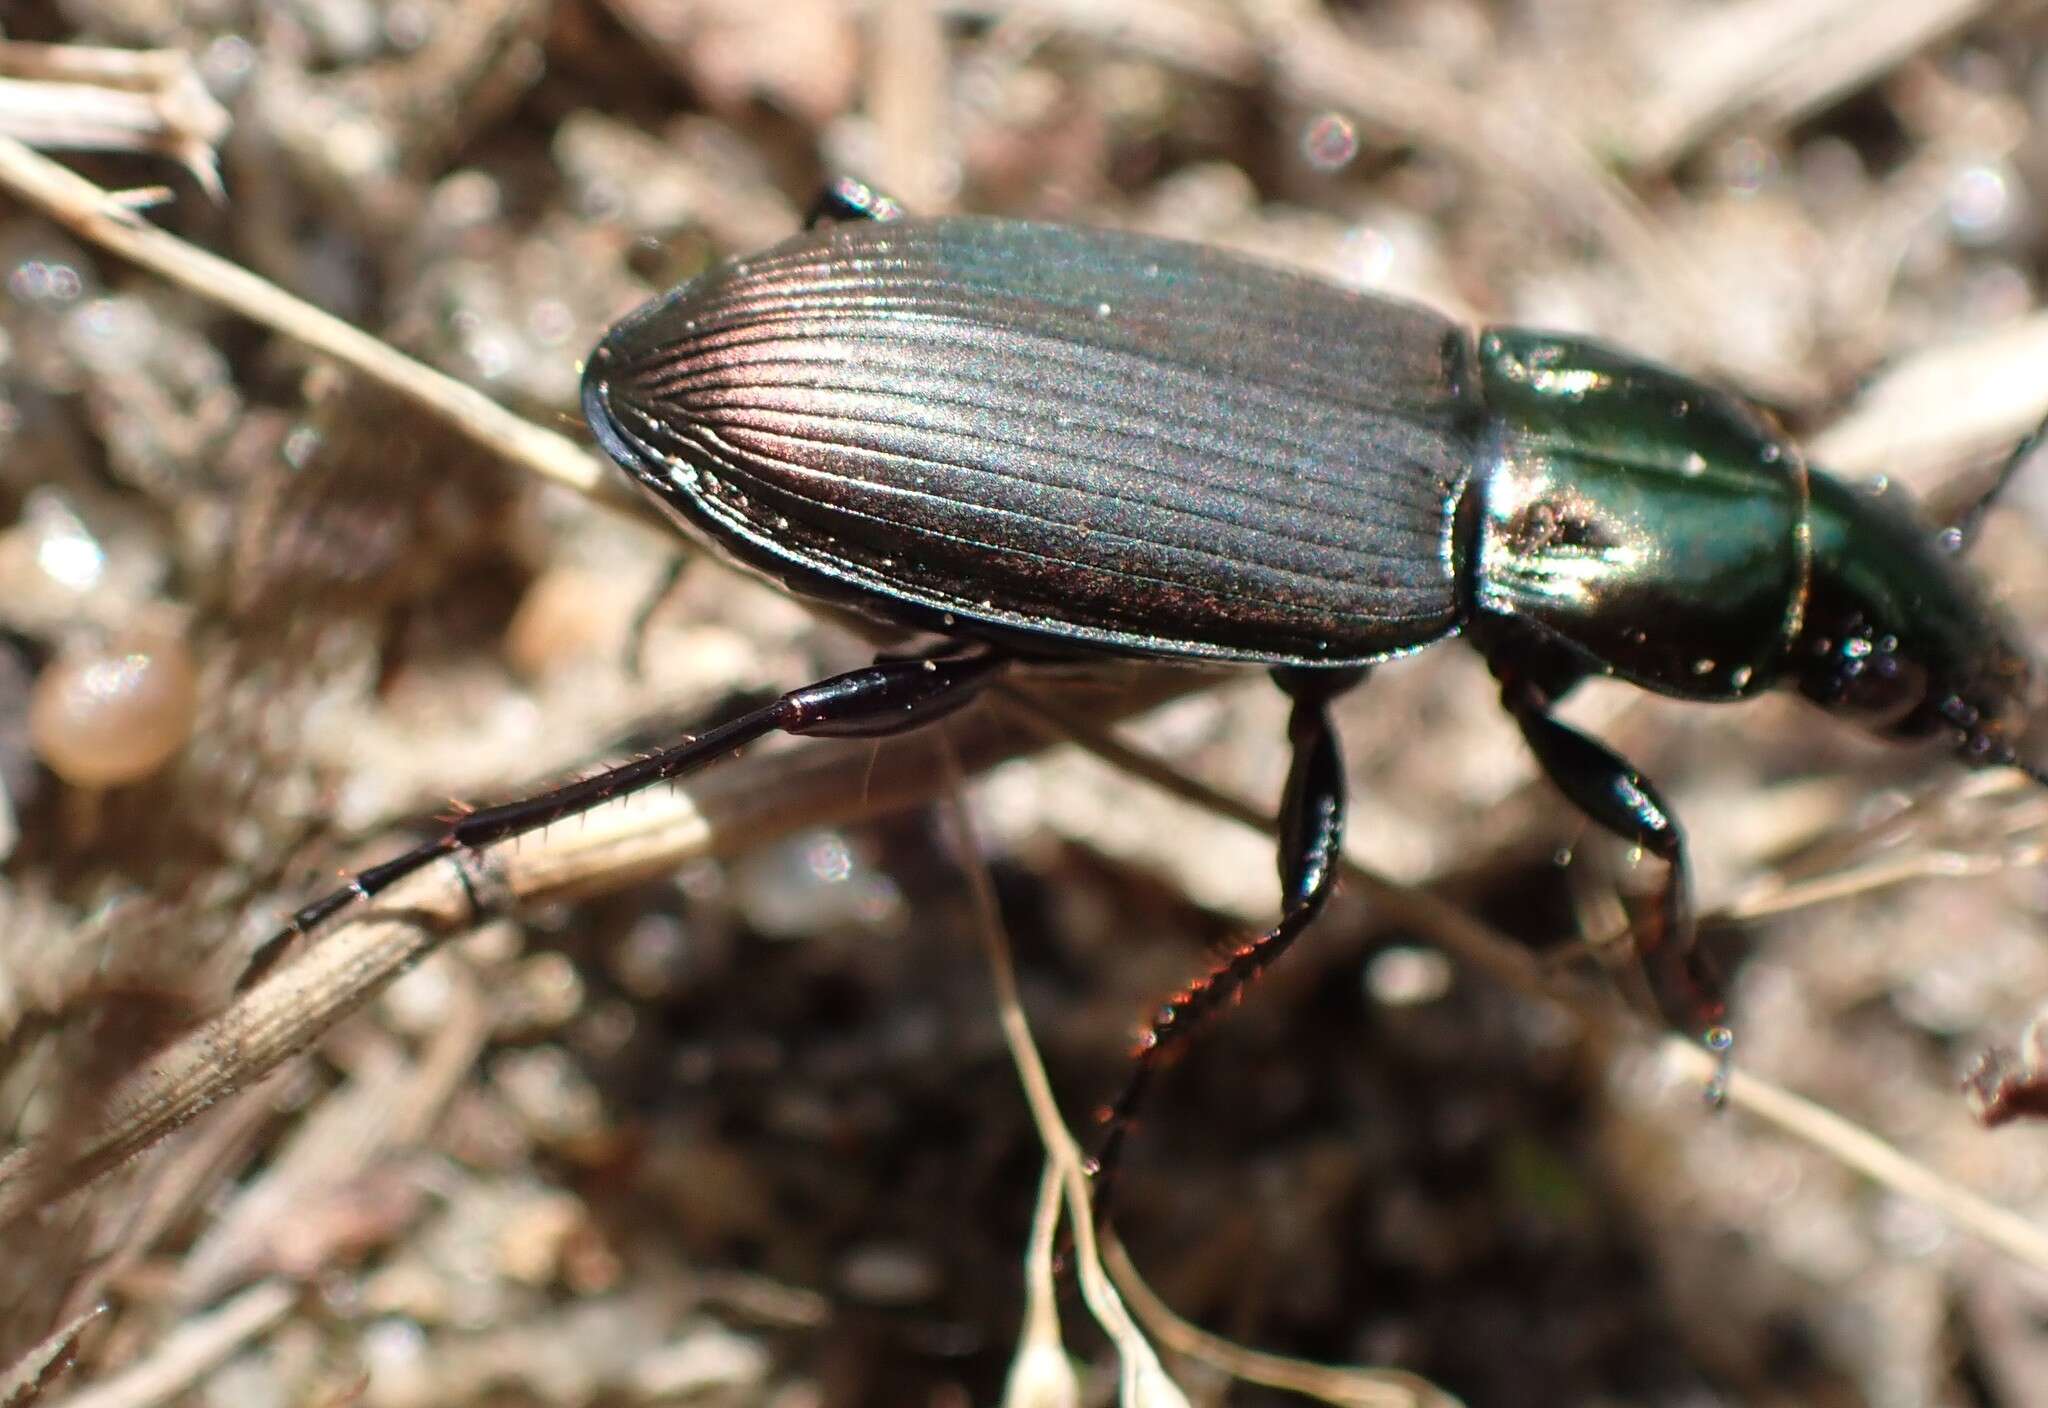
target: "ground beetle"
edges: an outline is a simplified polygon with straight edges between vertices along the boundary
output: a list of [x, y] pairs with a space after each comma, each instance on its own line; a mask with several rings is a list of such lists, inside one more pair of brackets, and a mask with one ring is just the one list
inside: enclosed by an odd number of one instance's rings
[[1507, 327], [1471, 334], [1439, 315], [1179, 241], [982, 217], [907, 218], [888, 200], [847, 181], [830, 190], [805, 233], [671, 290], [617, 324], [589, 357], [583, 410], [602, 447], [682, 526], [791, 590], [939, 639], [940, 645], [808, 686], [671, 749], [524, 802], [483, 810], [299, 912], [281, 940], [439, 858], [510, 837], [707, 763], [768, 732], [870, 738], [915, 729], [966, 704], [1009, 666], [1107, 655], [1265, 667], [1293, 700], [1279, 865], [1285, 898], [1279, 923], [1159, 1008], [1103, 1142], [1107, 1163], [1169, 1041], [1237, 994], [1308, 926], [1333, 892], [1344, 817], [1343, 773], [1327, 707], [1379, 662], [1461, 634], [1483, 655], [1541, 768], [1588, 818], [1665, 862], [1666, 877], [1637, 944], [1667, 1021], [1725, 1050], [1719, 983], [1694, 948], [1683, 833], [1654, 786], [1624, 760], [1551, 714], [1578, 680], [1606, 674], [1681, 700], [1734, 701], [1782, 686], [1887, 738], [1946, 740], [1969, 764], [2037, 770], [2014, 753], [2031, 686], [2025, 656], [1958, 556], [1978, 515], [2041, 435], [2030, 436], [1962, 526], [1938, 533], [1889, 492], [1859, 490], [1816, 471], [1760, 413], [1732, 395], [1593, 341]]

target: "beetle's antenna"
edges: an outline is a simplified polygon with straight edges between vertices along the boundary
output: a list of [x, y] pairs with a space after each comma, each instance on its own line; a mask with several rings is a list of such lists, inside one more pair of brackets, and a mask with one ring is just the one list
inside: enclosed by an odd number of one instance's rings
[[[1979, 711], [1960, 698], [1951, 696], [1939, 708], [1940, 715], [1956, 729], [1954, 737], [1961, 759], [1973, 768], [2006, 767], [2017, 771], [2044, 787], [2048, 787], [2048, 767], [2032, 763], [2023, 758], [2010, 741], [1984, 726]], [[2037, 429], [2036, 438], [2042, 433]]]
[[[2019, 772], [2043, 787], [2048, 787], [2048, 768], [2025, 760], [2008, 741], [1987, 739], [1984, 735], [1966, 735], [1966, 749], [1974, 745], [1982, 748], [1982, 765], [2007, 767]], [[1981, 738], [1982, 743], [1974, 743]]]
[[2020, 469], [2048, 439], [2048, 415], [2014, 447], [1991, 484], [1963, 510], [1949, 531], [1948, 539], [1957, 551], [1966, 551], [1974, 542], [1982, 520], [1996, 503]]

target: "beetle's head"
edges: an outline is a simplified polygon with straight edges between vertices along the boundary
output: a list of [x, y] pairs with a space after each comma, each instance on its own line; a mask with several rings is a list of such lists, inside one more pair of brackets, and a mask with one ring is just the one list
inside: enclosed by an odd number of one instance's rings
[[1883, 736], [1904, 739], [1950, 736], [1966, 761], [1978, 766], [2015, 766], [2039, 776], [2013, 749], [2032, 703], [2033, 675], [2012, 624], [1991, 604], [1956, 547], [1928, 529], [1895, 488], [1858, 489], [1816, 473], [1812, 478], [1812, 569], [1801, 627], [1790, 651], [1789, 668], [1799, 690], [1822, 707]]

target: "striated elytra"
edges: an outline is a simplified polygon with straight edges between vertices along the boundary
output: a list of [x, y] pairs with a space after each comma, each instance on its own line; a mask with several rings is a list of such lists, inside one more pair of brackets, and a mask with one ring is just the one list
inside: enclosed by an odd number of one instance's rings
[[1460, 634], [1483, 655], [1542, 770], [1589, 819], [1667, 863], [1664, 883], [1636, 937], [1651, 988], [1669, 1023], [1726, 1050], [1720, 984], [1694, 947], [1683, 832], [1650, 780], [1551, 711], [1577, 681], [1603, 673], [1682, 700], [1731, 701], [1780, 687], [1887, 738], [1946, 741], [1966, 763], [2043, 774], [2014, 751], [2033, 688], [2027, 661], [1957, 550], [2042, 434], [2036, 430], [1957, 528], [1929, 526], [1897, 494], [1853, 488], [1809, 467], [1797, 447], [1739, 398], [1596, 342], [1507, 327], [1471, 332], [1429, 310], [1336, 287], [1206, 248], [1129, 234], [979, 218], [911, 219], [860, 185], [839, 183], [804, 233], [659, 296], [612, 328], [587, 361], [582, 403], [598, 442], [678, 523], [728, 556], [798, 592], [936, 639], [936, 645], [802, 688], [670, 749], [530, 799], [479, 811], [301, 910], [270, 948], [441, 857], [492, 844], [705, 765], [770, 732], [867, 738], [914, 729], [968, 702], [1009, 666], [1114, 655], [1263, 666], [1292, 698], [1293, 764], [1281, 805], [1279, 922], [1158, 1009], [1100, 1153], [1106, 1170], [1164, 1050], [1281, 954], [1321, 911], [1334, 887], [1346, 799], [1329, 703], [1381, 661]]
[[585, 413], [607, 451], [685, 523], [790, 586], [920, 627], [983, 632], [1024, 650], [1104, 649], [1273, 664], [1365, 663], [1442, 638], [1458, 621], [1449, 514], [1469, 473], [1467, 370], [1452, 326], [1422, 309], [1354, 303], [1319, 283], [1183, 244], [1046, 225], [955, 219], [830, 225], [678, 289], [622, 321], [592, 355], [585, 383]]

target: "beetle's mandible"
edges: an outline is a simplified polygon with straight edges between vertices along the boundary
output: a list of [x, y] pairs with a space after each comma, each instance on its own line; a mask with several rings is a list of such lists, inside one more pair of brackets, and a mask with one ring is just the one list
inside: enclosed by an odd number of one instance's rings
[[[687, 772], [771, 731], [871, 738], [916, 728], [968, 702], [1009, 666], [1108, 655], [1263, 666], [1292, 698], [1293, 765], [1282, 803], [1280, 920], [1159, 1010], [1103, 1144], [1113, 1157], [1141, 1091], [1173, 1038], [1237, 993], [1310, 925], [1333, 891], [1344, 821], [1343, 771], [1327, 705], [1379, 662], [1460, 634], [1481, 653], [1541, 769], [1589, 819], [1665, 862], [1665, 878], [1637, 941], [1652, 990], [1672, 1026], [1725, 1047], [1721, 987], [1694, 947], [1683, 831], [1651, 781], [1551, 710], [1579, 680], [1607, 674], [1679, 699], [1720, 703], [1781, 687], [1886, 738], [1946, 742], [1966, 763], [2041, 773], [2014, 750], [2033, 690], [2027, 658], [1958, 552], [1983, 504], [1958, 528], [1930, 527], [1895, 492], [1864, 491], [1818, 472], [1760, 413], [1730, 394], [1593, 341], [1513, 328], [1469, 331], [1427, 309], [1342, 289], [1202, 247], [1135, 235], [983, 218], [911, 219], [864, 188], [842, 182], [804, 233], [661, 295], [612, 329], [587, 361], [583, 409], [601, 445], [681, 526], [788, 588], [942, 640], [938, 648], [812, 684], [676, 748], [530, 800], [481, 811], [295, 915], [292, 934], [438, 858], [529, 831], [606, 799]], [[2041, 433], [2009, 460], [1994, 495]]]

